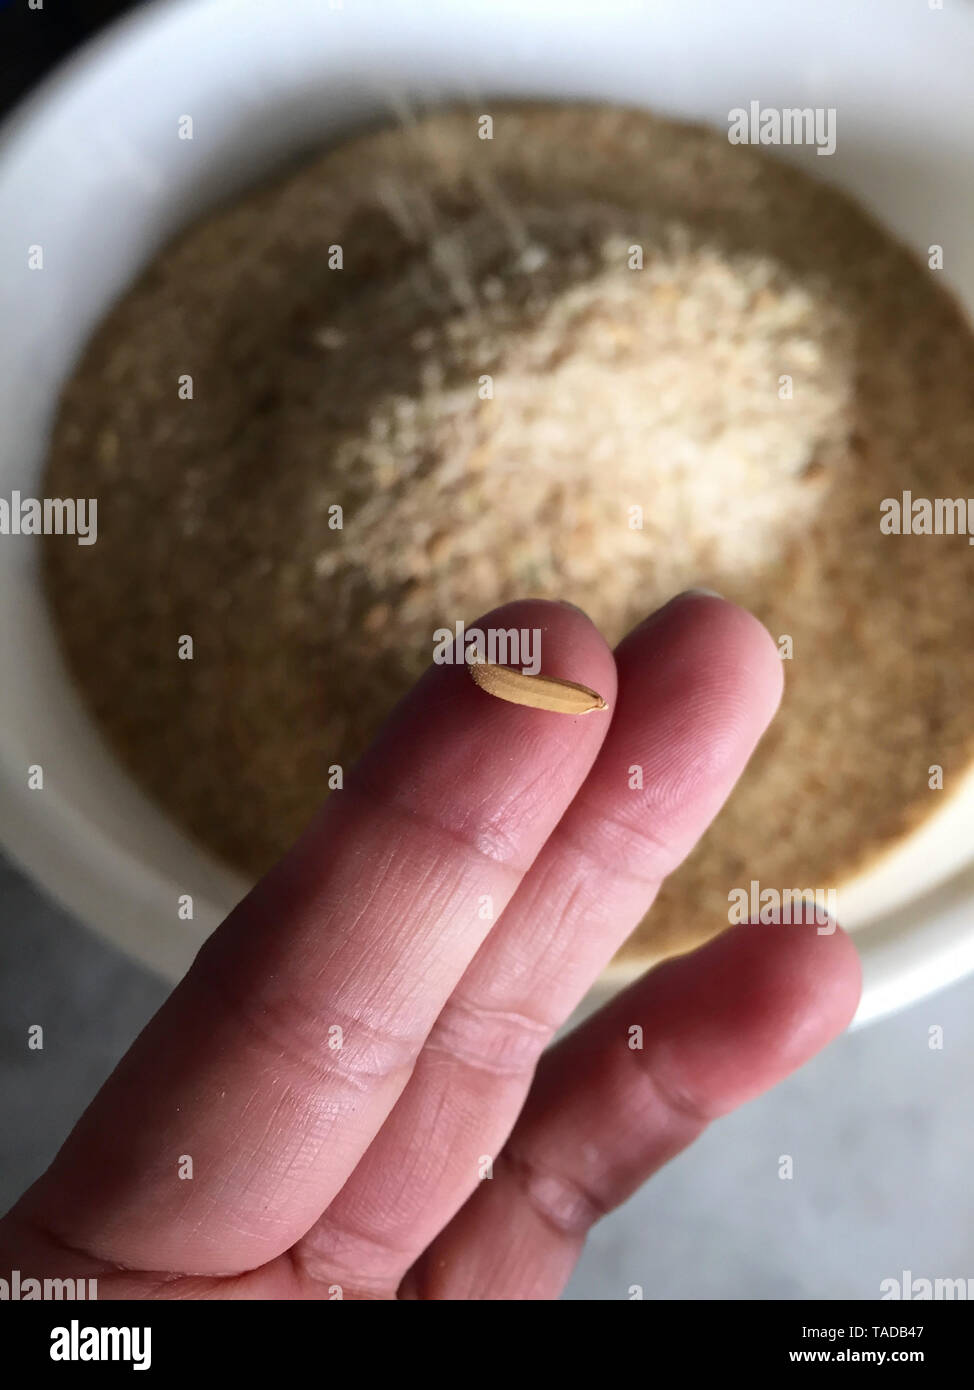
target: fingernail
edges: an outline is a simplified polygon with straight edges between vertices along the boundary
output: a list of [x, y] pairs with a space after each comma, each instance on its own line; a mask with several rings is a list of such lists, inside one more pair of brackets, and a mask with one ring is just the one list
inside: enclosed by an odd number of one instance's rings
[[723, 599], [723, 595], [714, 590], [702, 587], [692, 587], [682, 592], [676, 597], [680, 598], [692, 595], [714, 597], [719, 599]]

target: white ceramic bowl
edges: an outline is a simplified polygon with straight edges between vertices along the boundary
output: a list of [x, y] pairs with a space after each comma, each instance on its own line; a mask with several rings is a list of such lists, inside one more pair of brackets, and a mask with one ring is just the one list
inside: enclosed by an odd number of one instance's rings
[[[287, 0], [172, 0], [137, 12], [104, 34], [37, 90], [0, 133], [0, 496], [36, 495], [58, 389], [95, 322], [173, 231], [297, 151], [395, 110], [403, 103], [514, 97], [604, 99], [636, 104], [727, 128], [728, 111], [756, 99], [766, 106], [836, 107], [838, 144], [831, 158], [803, 148], [779, 152], [853, 192], [904, 240], [924, 252], [933, 241], [945, 246], [945, 275], [970, 310], [974, 303], [974, 82], [974, 13], [956, 1], [937, 11], [921, 0], [848, 0], [662, 3], [651, 0], [452, 0]], [[65, 676], [38, 583], [36, 540], [0, 536], [0, 839], [46, 889], [99, 931], [170, 979], [182, 974], [202, 940], [243, 891], [243, 882], [190, 844], [114, 763]], [[866, 969], [860, 1022], [901, 1006], [974, 970], [974, 779], [968, 779], [924, 829], [859, 880], [840, 889], [840, 916], [855, 931]], [[186, 892], [195, 898], [194, 921], [177, 919], [177, 897]], [[27, 768], [44, 766], [44, 790], [28, 790]], [[43, 245], [44, 271], [28, 270], [28, 248]], [[191, 114], [195, 139], [177, 140], [177, 122]]]

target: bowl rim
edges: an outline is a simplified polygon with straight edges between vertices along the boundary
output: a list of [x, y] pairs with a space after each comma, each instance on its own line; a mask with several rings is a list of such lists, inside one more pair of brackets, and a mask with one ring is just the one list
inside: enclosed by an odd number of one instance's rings
[[[0, 841], [37, 884], [98, 933], [168, 979], [175, 980], [181, 972], [171, 952], [159, 943], [151, 923], [151, 901], [164, 884], [133, 882], [133, 872], [153, 877], [151, 866], [139, 864], [89, 824], [84, 845], [65, 842], [63, 808], [52, 815], [25, 817], [22, 796], [13, 797], [8, 767], [0, 760]], [[957, 981], [974, 970], [974, 868], [974, 863], [931, 890], [865, 927], [854, 938], [863, 958], [865, 987], [853, 1027], [881, 1018]], [[133, 43], [165, 26], [216, 9], [230, 9], [225, 0], [154, 0], [153, 4], [115, 18], [50, 72], [17, 104], [0, 125], [0, 171], [13, 150], [30, 141], [33, 125], [66, 95], [76, 91], [112, 63], [123, 62]], [[125, 907], [137, 915], [123, 930], [102, 911], [111, 885], [125, 885], [121, 895]], [[197, 918], [201, 939], [224, 913], [211, 905], [203, 904]], [[632, 968], [616, 962], [604, 974], [599, 984], [611, 986], [632, 978]], [[239, 875], [231, 878], [240, 894], [246, 887]]]

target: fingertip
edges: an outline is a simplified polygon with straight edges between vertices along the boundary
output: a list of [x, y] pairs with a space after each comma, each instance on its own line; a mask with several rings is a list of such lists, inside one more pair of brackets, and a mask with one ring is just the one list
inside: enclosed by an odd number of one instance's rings
[[861, 964], [851, 938], [833, 920], [807, 924], [745, 924], [732, 928], [717, 941], [725, 962], [720, 974], [738, 981], [736, 1007], [743, 1052], [752, 1058], [755, 1094], [802, 1065], [846, 1029], [854, 1014], [861, 994]]
[[614, 706], [617, 687], [617, 673], [613, 654], [601, 632], [583, 609], [568, 601], [529, 598], [511, 601], [487, 612], [467, 627], [469, 631], [475, 628], [485, 632], [527, 629], [537, 634], [541, 674], [586, 685], [601, 695], [610, 709]]
[[746, 680], [752, 697], [762, 709], [765, 724], [769, 723], [779, 705], [784, 687], [783, 664], [777, 643], [767, 628], [753, 613], [720, 595], [704, 590], [690, 590], [677, 596], [667, 607], [672, 617], [693, 625], [700, 641], [712, 643], [716, 659], [728, 657], [732, 660], [737, 680]]
[[861, 970], [858, 955], [849, 936], [833, 923], [794, 925], [745, 923], [731, 928], [692, 953], [667, 962], [649, 975], [672, 1034], [681, 1037], [679, 1049], [668, 1049], [662, 1064], [682, 1078], [681, 1089], [695, 1093], [703, 1110], [714, 1116], [724, 1114], [773, 1086], [808, 1061], [843, 1031], [855, 1013], [861, 990]]
[[768, 957], [768, 989], [776, 998], [773, 1022], [779, 1037], [783, 1057], [793, 1057], [793, 1065], [799, 1065], [847, 1028], [857, 1010], [862, 988], [862, 974], [860, 958], [851, 937], [835, 922], [830, 919], [815, 926], [793, 927], [770, 926], [767, 930], [778, 932], [775, 948]]

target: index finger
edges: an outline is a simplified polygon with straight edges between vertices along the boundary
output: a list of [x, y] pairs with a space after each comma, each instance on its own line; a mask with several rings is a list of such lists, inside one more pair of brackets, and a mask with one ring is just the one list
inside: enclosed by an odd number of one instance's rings
[[[291, 852], [251, 893], [204, 946], [190, 972], [115, 1071], [49, 1170], [17, 1207], [18, 1216], [99, 1258], [132, 1268], [216, 1274], [251, 1268], [278, 1255], [304, 1233], [343, 1184], [393, 1106], [446, 999], [566, 808], [593, 763], [609, 723], [605, 713], [576, 717], [506, 704], [478, 688], [461, 666], [432, 666], [394, 714], [378, 739]], [[615, 668], [611, 652], [582, 613], [563, 605], [528, 600], [494, 611], [479, 627], [541, 631], [542, 672], [587, 684], [614, 704]]]

